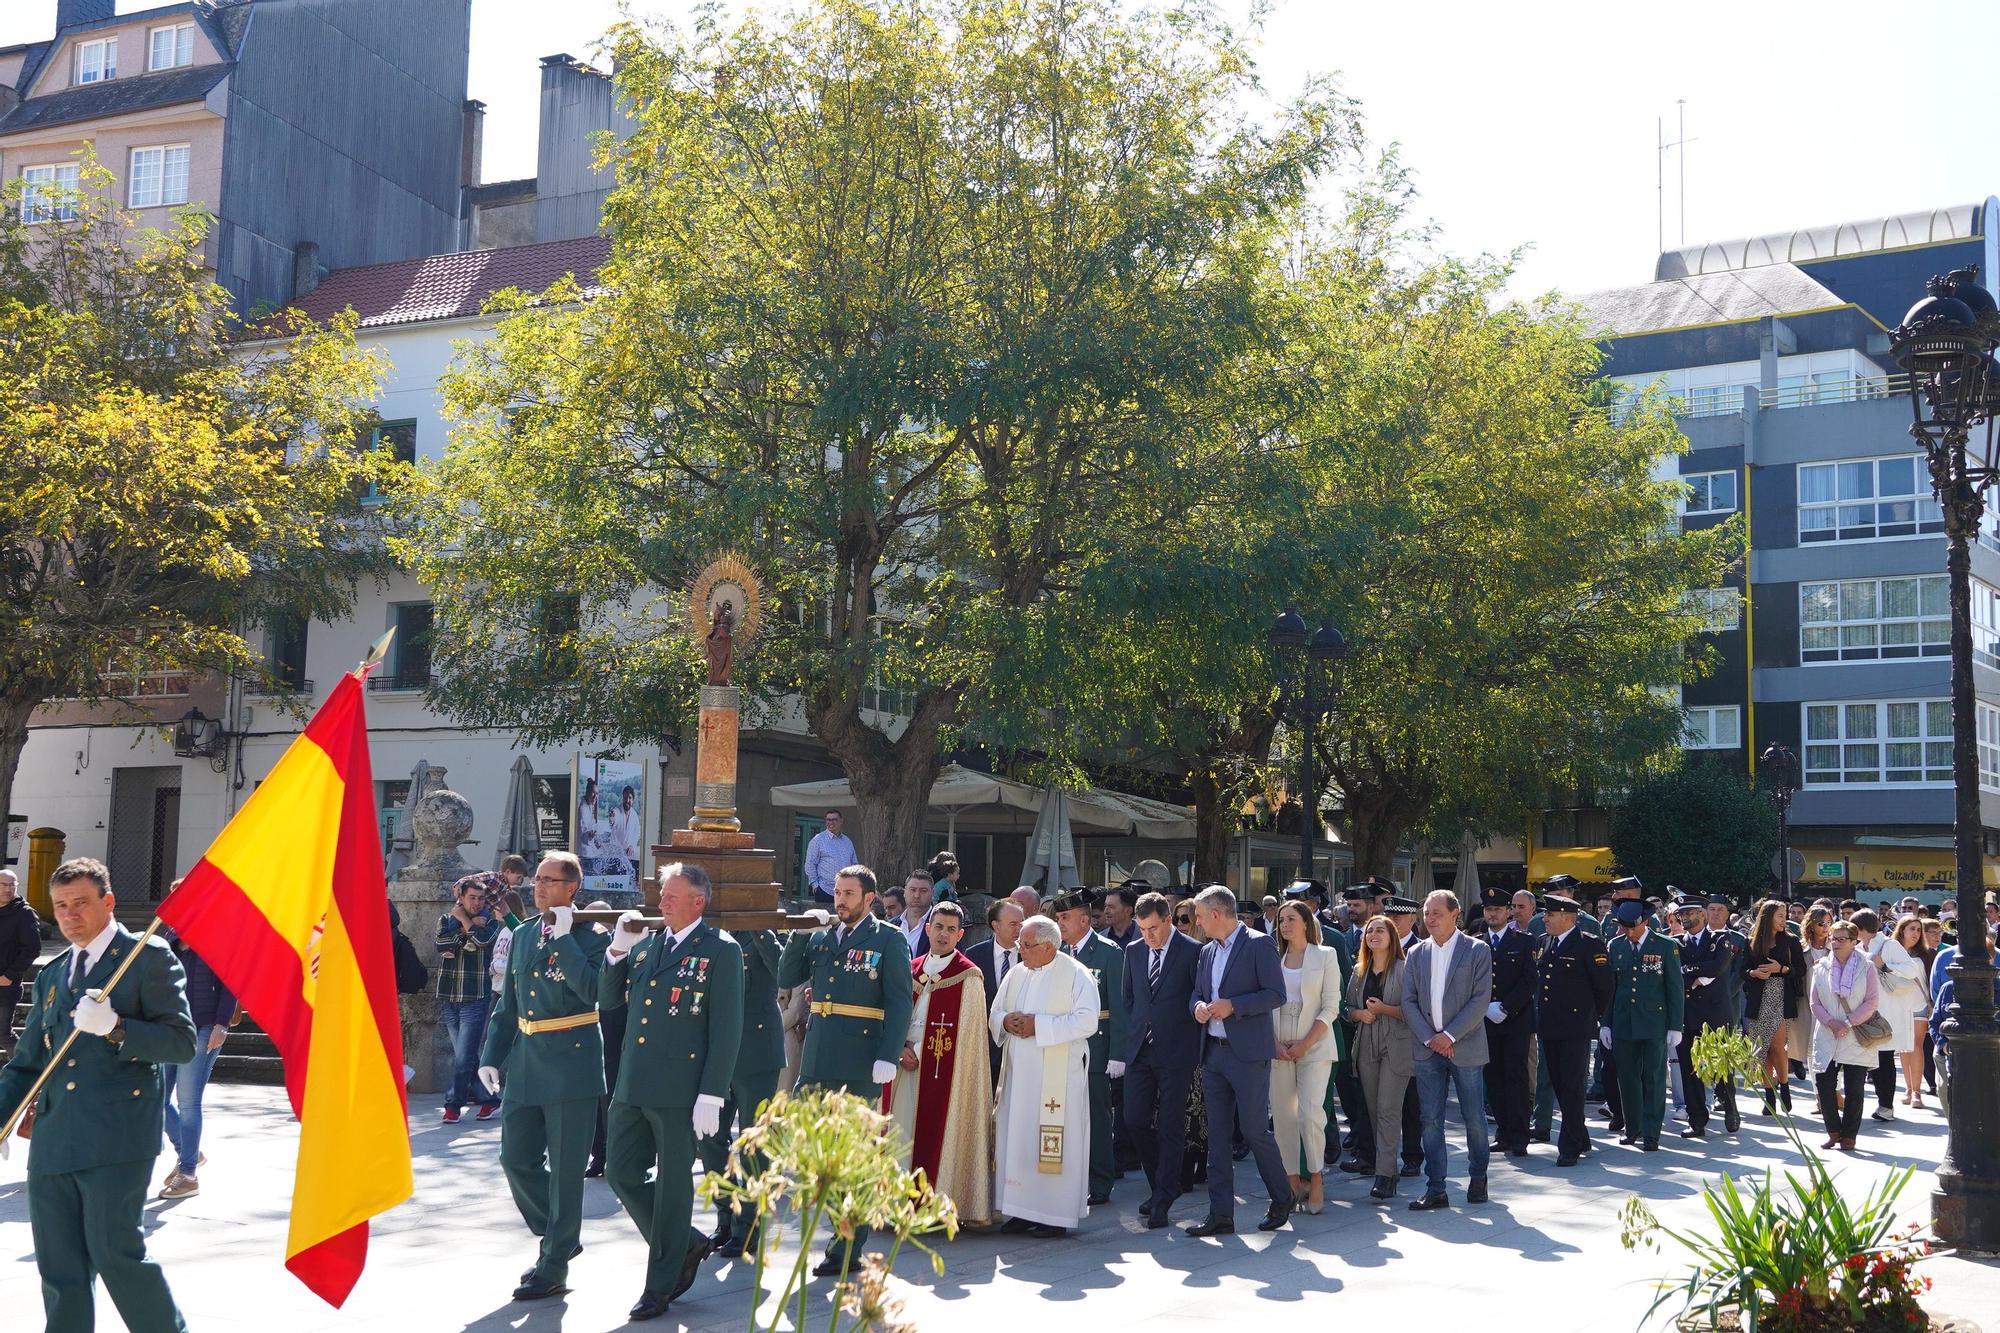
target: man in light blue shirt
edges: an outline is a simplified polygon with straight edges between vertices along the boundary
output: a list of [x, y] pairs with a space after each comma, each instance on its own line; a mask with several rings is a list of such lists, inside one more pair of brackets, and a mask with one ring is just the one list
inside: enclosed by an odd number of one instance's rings
[[825, 813], [825, 827], [810, 840], [806, 856], [805, 875], [817, 902], [833, 902], [835, 880], [842, 869], [858, 863], [859, 858], [853, 841], [843, 834], [844, 817], [840, 811], [830, 810]]

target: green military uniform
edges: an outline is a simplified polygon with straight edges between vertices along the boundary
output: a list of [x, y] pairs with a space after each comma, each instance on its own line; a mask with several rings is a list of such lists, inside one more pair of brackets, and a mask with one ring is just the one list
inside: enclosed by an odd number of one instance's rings
[[[797, 1085], [801, 1091], [814, 1088], [849, 1091], [879, 1106], [881, 1089], [872, 1076], [878, 1061], [894, 1065], [899, 1060], [913, 1009], [910, 960], [907, 941], [898, 928], [870, 916], [843, 931], [837, 924], [808, 932], [794, 932], [784, 946], [776, 982], [782, 989], [808, 983], [812, 1002]], [[857, 1224], [848, 1252], [848, 1266], [865, 1242], [869, 1229]]]
[[579, 1242], [584, 1176], [605, 1084], [602, 1038], [596, 1015], [600, 967], [610, 937], [593, 930], [548, 937], [538, 918], [513, 931], [506, 976], [484, 1038], [480, 1064], [504, 1070], [501, 1164], [517, 1207], [533, 1233], [542, 1238], [538, 1260], [526, 1281], [561, 1284]]
[[[700, 1142], [699, 1151], [705, 1171], [723, 1172], [733, 1137], [731, 1125], [739, 1119], [745, 1129], [753, 1122], [762, 1104], [774, 1095], [785, 1061], [783, 1021], [777, 998], [777, 974], [781, 950], [776, 933], [766, 930], [736, 937], [743, 956], [742, 1032], [726, 1103], [721, 1114], [720, 1132]], [[720, 1215], [718, 1235], [746, 1236], [752, 1217]], [[761, 1161], [745, 1163], [751, 1173], [761, 1169]]]
[[1123, 956], [1117, 946], [1093, 931], [1073, 948], [1064, 947], [1088, 970], [1097, 984], [1099, 997], [1098, 1025], [1088, 1042], [1088, 1083], [1090, 1128], [1089, 1194], [1094, 1197], [1109, 1194], [1116, 1176], [1111, 1120], [1111, 1081], [1106, 1067], [1114, 1052], [1124, 1051], [1126, 1020], [1122, 983]]
[[704, 1240], [691, 1227], [694, 1197], [691, 1173], [696, 1151], [690, 1111], [700, 1096], [726, 1101], [743, 1031], [744, 960], [741, 949], [729, 933], [698, 921], [678, 943], [664, 931], [641, 941], [626, 958], [604, 962], [598, 1000], [604, 1010], [628, 1007], [617, 1085], [608, 1112], [605, 1178], [649, 1244], [645, 1292], [662, 1297], [674, 1296], [689, 1247]]
[[1613, 991], [1609, 1019], [1627, 1134], [1655, 1146], [1665, 1119], [1666, 1034], [1682, 1028], [1684, 997], [1678, 946], [1666, 935], [1649, 929], [1642, 945], [1635, 945], [1622, 932], [1610, 942], [1608, 953], [1613, 976]]
[[[195, 1037], [180, 962], [162, 939], [153, 938], [107, 999], [123, 1023], [106, 1037], [81, 1032], [37, 1097], [28, 1160], [29, 1219], [49, 1331], [82, 1333], [94, 1327], [93, 1280], [100, 1276], [125, 1325], [136, 1333], [186, 1329], [158, 1264], [148, 1259], [140, 1222], [160, 1144], [165, 1088], [160, 1066], [193, 1060]], [[76, 949], [58, 955], [36, 976], [19, 1045], [0, 1074], [0, 1124], [10, 1117], [72, 1030], [72, 1014], [84, 991], [103, 987], [139, 941], [119, 925], [79, 988], [71, 983]]]

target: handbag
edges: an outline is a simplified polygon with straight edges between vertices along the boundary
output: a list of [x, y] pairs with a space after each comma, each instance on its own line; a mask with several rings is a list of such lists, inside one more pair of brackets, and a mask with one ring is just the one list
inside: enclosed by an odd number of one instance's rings
[[[1872, 1050], [1888, 1043], [1893, 1037], [1893, 1029], [1878, 1011], [1859, 1024], [1850, 1024], [1849, 1034], [1862, 1049]], [[1852, 1007], [1845, 997], [1836, 992], [1836, 998], [1840, 1003], [1844, 1012], [1851, 1017]]]
[[1879, 957], [1874, 961], [1879, 981], [1884, 991], [1891, 996], [1900, 997], [1908, 995], [1917, 988], [1918, 982], [1892, 970], [1887, 963]]

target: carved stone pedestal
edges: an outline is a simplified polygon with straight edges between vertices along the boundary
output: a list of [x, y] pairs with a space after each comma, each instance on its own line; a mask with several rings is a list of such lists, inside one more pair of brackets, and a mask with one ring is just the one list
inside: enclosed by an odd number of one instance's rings
[[[414, 843], [414, 859], [387, 883], [388, 895], [397, 908], [401, 933], [410, 940], [434, 977], [438, 964], [436, 945], [438, 920], [450, 907], [455, 882], [478, 869], [458, 854], [457, 847], [470, 840], [474, 812], [464, 796], [443, 787], [444, 768], [431, 767], [427, 791], [411, 812], [410, 827]], [[406, 1062], [413, 1070], [408, 1085], [410, 1091], [426, 1093], [447, 1091], [453, 1073], [453, 1054], [433, 985], [422, 995], [398, 995]]]

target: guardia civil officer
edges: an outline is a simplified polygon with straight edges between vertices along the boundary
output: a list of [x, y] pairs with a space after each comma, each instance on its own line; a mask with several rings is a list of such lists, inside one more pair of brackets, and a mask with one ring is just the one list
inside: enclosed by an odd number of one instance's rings
[[[1610, 1129], [1623, 1135], [1628, 1123], [1622, 1096], [1623, 1086], [1618, 1078], [1617, 1053], [1611, 1046], [1601, 1046], [1598, 1055], [1600, 1079], [1605, 1095]], [[1606, 909], [1600, 925], [1601, 934], [1607, 942], [1615, 940], [1622, 932], [1615, 915], [1619, 902], [1638, 901], [1643, 913], [1646, 906], [1643, 900], [1643, 886], [1638, 876], [1622, 876], [1612, 882], [1610, 906]]]
[[1505, 889], [1490, 886], [1480, 892], [1489, 948], [1492, 953], [1492, 995], [1485, 1024], [1489, 1053], [1488, 1076], [1496, 1128], [1494, 1147], [1512, 1157], [1527, 1157], [1531, 1107], [1530, 1044], [1535, 1031], [1536, 943], [1526, 930], [1516, 928], [1512, 919], [1512, 895]]
[[1682, 1039], [1683, 999], [1679, 950], [1672, 939], [1649, 928], [1646, 904], [1634, 898], [1617, 902], [1611, 915], [1622, 933], [1609, 944], [1608, 957], [1613, 976], [1613, 994], [1607, 1023], [1600, 1028], [1600, 1039], [1606, 1049], [1616, 1052], [1617, 1071], [1626, 1118], [1622, 1144], [1638, 1142], [1644, 1151], [1656, 1151], [1665, 1113], [1666, 1060]]
[[[195, 1035], [180, 963], [163, 939], [140, 940], [116, 922], [109, 870], [93, 858], [62, 862], [49, 882], [55, 919], [70, 947], [40, 969], [29, 996], [30, 1008], [18, 1045], [0, 1075], [0, 1126], [12, 1117], [72, 1030], [79, 1034], [36, 1098], [27, 1179], [29, 1220], [47, 1321], [51, 1333], [86, 1333], [94, 1327], [94, 1280], [100, 1276], [125, 1325], [135, 1333], [184, 1333], [184, 1325], [159, 1265], [148, 1258], [140, 1223], [154, 1165], [162, 1146], [163, 1066], [194, 1059]], [[130, 958], [131, 965], [108, 994], [103, 992], [113, 973]], [[26, 1312], [17, 1310], [7, 1327], [26, 1327]]]
[[1091, 1137], [1087, 1202], [1093, 1206], [1107, 1203], [1115, 1178], [1111, 1125], [1111, 1083], [1124, 1075], [1123, 1055], [1125, 1044], [1126, 1012], [1123, 996], [1123, 955], [1116, 946], [1090, 929], [1090, 893], [1079, 889], [1052, 896], [1044, 906], [1056, 922], [1063, 938], [1063, 948], [1089, 971], [1099, 991], [1098, 1025], [1088, 1042], [1088, 1082]]
[[[871, 915], [878, 885], [874, 872], [861, 864], [842, 869], [835, 878], [833, 912], [817, 909], [814, 915], [831, 922], [812, 932], [793, 932], [781, 956], [777, 982], [782, 989], [809, 983], [812, 998], [797, 1087], [850, 1091], [873, 1103], [879, 1101], [881, 1085], [893, 1082], [913, 1008], [908, 942], [899, 929]], [[836, 1230], [814, 1276], [835, 1276], [850, 1270], [868, 1236], [868, 1227], [856, 1224], [851, 1239], [843, 1244]]]
[[[775, 931], [765, 930], [734, 935], [743, 951], [743, 1010], [742, 1037], [717, 1133], [701, 1139], [699, 1150], [704, 1170], [720, 1173], [725, 1169], [733, 1137], [752, 1125], [762, 1105], [775, 1094], [785, 1061], [783, 1022], [776, 977], [782, 949]], [[709, 1239], [719, 1257], [735, 1258], [756, 1247], [753, 1212], [721, 1208], [718, 1214], [718, 1231]], [[745, 1166], [751, 1173], [762, 1169], [755, 1154]]]
[[541, 861], [532, 880], [536, 915], [512, 932], [507, 970], [484, 1040], [478, 1076], [489, 1093], [499, 1093], [505, 1071], [500, 1159], [513, 1199], [532, 1232], [542, 1239], [536, 1260], [513, 1293], [515, 1300], [543, 1300], [564, 1292], [569, 1261], [580, 1251], [583, 1185], [601, 1097], [605, 1091], [603, 1048], [597, 1009], [601, 963], [610, 937], [595, 931], [574, 932], [573, 901], [583, 878], [579, 859], [568, 852], [550, 852]]
[[[1707, 899], [1689, 894], [1678, 899], [1673, 910], [1688, 935], [1680, 948], [1683, 981], [1685, 1042], [1676, 1050], [1689, 1123], [1682, 1138], [1704, 1139], [1709, 1121], [1708, 1091], [1695, 1070], [1691, 1057], [1695, 1038], [1710, 1030], [1734, 1030], [1740, 1013], [1740, 991], [1732, 993], [1732, 978], [1738, 975], [1743, 952], [1734, 931], [1709, 929]], [[1714, 1090], [1723, 1110], [1726, 1130], [1734, 1133], [1740, 1125], [1733, 1080], [1726, 1080]]]
[[694, 1200], [692, 1174], [697, 1138], [717, 1133], [738, 1055], [744, 1012], [743, 953], [732, 936], [703, 920], [713, 891], [707, 871], [693, 864], [671, 863], [660, 868], [660, 909], [665, 928], [656, 937], [639, 925], [640, 913], [623, 913], [604, 959], [598, 1000], [604, 1009], [628, 1009], [618, 1079], [608, 1110], [605, 1178], [648, 1244], [645, 1287], [629, 1314], [634, 1321], [654, 1319], [691, 1286], [711, 1242], [691, 1226]]
[[1608, 1015], [1614, 985], [1607, 951], [1601, 940], [1585, 934], [1580, 927], [1580, 903], [1567, 895], [1549, 894], [1540, 901], [1547, 933], [1538, 967], [1537, 1025], [1542, 1057], [1561, 1117], [1557, 1167], [1573, 1167], [1591, 1147], [1584, 1107], [1588, 1079], [1591, 1043]]

